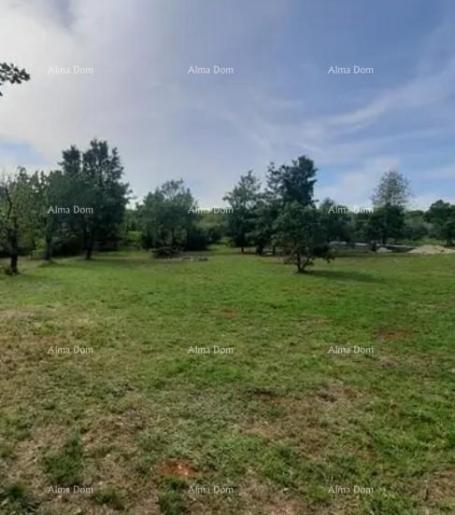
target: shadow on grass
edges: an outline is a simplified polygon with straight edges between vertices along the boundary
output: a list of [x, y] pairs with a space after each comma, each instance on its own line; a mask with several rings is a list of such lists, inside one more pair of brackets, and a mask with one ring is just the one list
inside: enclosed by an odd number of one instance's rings
[[355, 271], [329, 270], [308, 270], [306, 273], [300, 274], [303, 277], [317, 277], [331, 279], [331, 280], [350, 281], [368, 283], [385, 283], [385, 279], [375, 277], [369, 274], [364, 273]]

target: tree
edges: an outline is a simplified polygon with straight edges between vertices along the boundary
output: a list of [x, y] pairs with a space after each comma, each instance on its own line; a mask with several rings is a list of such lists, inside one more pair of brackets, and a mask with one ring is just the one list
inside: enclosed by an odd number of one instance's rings
[[370, 221], [371, 213], [366, 211], [361, 211], [352, 214], [353, 222], [353, 237], [354, 241], [360, 241], [365, 242], [369, 237], [369, 225]]
[[382, 176], [376, 189], [372, 197], [372, 200], [375, 207], [396, 206], [404, 208], [409, 201], [411, 194], [409, 182], [399, 171], [394, 170], [390, 170]]
[[54, 212], [55, 207], [67, 203], [71, 193], [71, 184], [68, 178], [59, 170], [54, 170], [47, 174], [43, 173], [40, 174], [36, 173], [33, 177], [39, 197], [38, 224], [39, 222], [40, 233], [44, 240], [45, 247], [44, 258], [47, 261], [51, 261], [54, 254], [54, 250], [57, 240], [63, 240], [70, 235], [64, 231], [70, 219], [70, 215], [65, 212]]
[[275, 164], [271, 162], [268, 167], [266, 175], [266, 190], [258, 196], [258, 200], [255, 208], [254, 221], [255, 226], [252, 234], [254, 242], [256, 246], [256, 252], [261, 256], [267, 244], [272, 246], [272, 254], [275, 255], [277, 242], [276, 223], [283, 206], [282, 183], [280, 179], [280, 172], [275, 168]]
[[416, 241], [421, 239], [429, 234], [430, 223], [426, 222], [425, 217], [425, 213], [420, 210], [413, 210], [405, 212], [405, 218], [404, 237], [410, 240]]
[[319, 206], [320, 220], [325, 232], [327, 243], [331, 241], [351, 241], [353, 233], [352, 221], [346, 206], [338, 205], [333, 199], [326, 198]]
[[285, 204], [284, 208], [277, 221], [277, 232], [279, 244], [283, 247], [284, 251], [297, 266], [298, 273], [305, 272], [306, 267], [312, 265], [316, 257], [322, 257], [328, 260], [331, 258], [327, 241], [326, 233], [321, 222], [321, 215], [314, 205], [304, 205], [296, 201], [292, 201]]
[[448, 246], [452, 246], [455, 238], [455, 205], [439, 200], [432, 204], [425, 215], [425, 219], [434, 226], [436, 237], [443, 238]]
[[395, 170], [390, 170], [382, 176], [372, 198], [375, 209], [373, 214], [369, 217], [368, 232], [369, 236], [375, 240], [378, 239], [385, 245], [390, 237], [399, 238], [403, 236], [403, 231], [405, 224], [405, 208], [411, 195], [409, 181], [399, 172]]
[[118, 239], [129, 195], [129, 185], [121, 182], [123, 170], [117, 148], [110, 149], [107, 142], [95, 139], [90, 142], [89, 149], [82, 153], [74, 146], [63, 152], [63, 159], [60, 164], [68, 187], [62, 199], [63, 207], [69, 211], [70, 216], [67, 222], [72, 231], [82, 236], [86, 259], [90, 259], [96, 242], [105, 243]]
[[246, 175], [241, 176], [239, 182], [232, 191], [226, 194], [223, 200], [228, 202], [231, 209], [228, 215], [228, 233], [235, 245], [241, 248], [242, 254], [250, 241], [255, 225], [255, 209], [259, 198], [260, 186], [260, 182], [251, 169]]
[[10, 259], [10, 272], [13, 274], [19, 274], [18, 263], [19, 255], [23, 250], [32, 246], [36, 229], [37, 217], [37, 197], [32, 180], [27, 174], [25, 168], [20, 168], [17, 175], [2, 178], [0, 182], [0, 239]]
[[187, 243], [189, 234], [196, 219], [196, 203], [189, 189], [185, 187], [183, 180], [173, 180], [167, 182], [146, 196], [142, 205], [137, 208], [143, 235], [143, 243], [146, 248], [162, 249], [167, 248], [177, 251], [184, 248]]
[[[30, 79], [30, 75], [28, 73], [25, 69], [20, 69], [12, 63], [10, 64], [3, 62], [0, 65], [0, 87], [7, 83], [15, 84], [19, 84]], [[2, 92], [0, 90], [0, 96], [2, 96]]]
[[380, 241], [384, 246], [390, 237], [397, 239], [402, 237], [405, 222], [404, 209], [400, 206], [389, 204], [378, 208], [373, 211], [369, 218], [368, 223], [367, 233], [370, 239], [376, 241]]
[[273, 247], [273, 238], [275, 234], [275, 222], [277, 218], [277, 211], [273, 200], [267, 192], [259, 195], [253, 214], [254, 227], [251, 233], [252, 240], [256, 247], [256, 252], [258, 255], [262, 255], [267, 245], [272, 244]]
[[283, 165], [277, 170], [272, 162], [268, 170], [268, 187], [272, 196], [280, 202], [282, 207], [283, 205], [295, 201], [304, 206], [313, 205], [314, 185], [316, 182], [316, 176], [317, 170], [314, 165], [313, 161], [305, 156], [301, 156], [297, 160], [293, 160], [291, 165]]
[[330, 258], [329, 248], [327, 244], [327, 233], [323, 225], [320, 214], [316, 208], [313, 197], [317, 171], [312, 160], [302, 155], [290, 165], [283, 165], [277, 169], [273, 166], [269, 169], [269, 187], [279, 209], [279, 214], [275, 224], [277, 232], [277, 240], [291, 259], [296, 263], [298, 272], [304, 272], [307, 266], [311, 265], [316, 257]]

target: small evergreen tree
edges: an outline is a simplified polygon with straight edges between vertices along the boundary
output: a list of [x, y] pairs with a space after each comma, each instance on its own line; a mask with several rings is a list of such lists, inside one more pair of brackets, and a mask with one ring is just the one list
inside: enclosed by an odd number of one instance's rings
[[327, 244], [327, 231], [323, 225], [323, 221], [313, 199], [317, 171], [312, 160], [303, 156], [292, 162], [291, 166], [283, 165], [277, 169], [273, 167], [270, 171], [269, 180], [270, 187], [273, 192], [280, 210], [275, 225], [277, 232], [277, 240], [284, 250], [297, 266], [298, 272], [304, 272], [307, 266], [311, 265], [316, 257], [330, 258], [329, 248]]

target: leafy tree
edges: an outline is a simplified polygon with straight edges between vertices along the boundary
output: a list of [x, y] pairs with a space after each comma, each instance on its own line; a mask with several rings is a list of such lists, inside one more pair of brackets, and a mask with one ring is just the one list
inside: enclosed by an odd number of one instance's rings
[[287, 203], [295, 201], [304, 206], [313, 205], [314, 185], [316, 182], [316, 176], [317, 170], [314, 165], [313, 161], [305, 156], [301, 156], [290, 165], [283, 165], [277, 169], [272, 162], [268, 170], [268, 188], [272, 197], [280, 202], [282, 207]]
[[351, 241], [353, 236], [353, 230], [351, 217], [348, 212], [348, 207], [337, 204], [334, 200], [327, 198], [319, 206], [319, 211], [321, 219], [321, 223], [324, 228], [325, 234], [328, 242], [333, 241]]
[[274, 245], [275, 228], [275, 224], [278, 214], [276, 206], [267, 191], [259, 196], [255, 207], [253, 219], [254, 223], [254, 227], [251, 233], [252, 240], [256, 247], [256, 253], [262, 255], [267, 245], [271, 244]]
[[395, 170], [390, 170], [382, 176], [372, 198], [375, 209], [373, 214], [369, 217], [368, 232], [369, 236], [375, 240], [379, 240], [385, 245], [390, 237], [397, 239], [402, 237], [405, 224], [405, 208], [411, 195], [410, 191], [409, 182], [401, 173]]
[[361, 241], [363, 242], [369, 239], [369, 221], [371, 216], [371, 212], [362, 211], [352, 214], [353, 224], [353, 237], [354, 241]]
[[82, 235], [86, 259], [90, 259], [96, 242], [104, 243], [118, 239], [120, 229], [128, 200], [129, 188], [128, 184], [122, 183], [123, 170], [117, 148], [110, 149], [107, 142], [94, 139], [87, 150], [83, 154], [74, 146], [63, 152], [63, 159], [60, 164], [69, 188], [63, 200], [66, 207], [72, 210], [71, 217], [67, 221], [73, 232]]
[[61, 170], [54, 170], [47, 174], [43, 173], [40, 174], [36, 173], [32, 176], [39, 198], [38, 220], [40, 235], [44, 240], [45, 247], [44, 258], [47, 261], [51, 261], [55, 250], [56, 245], [66, 239], [71, 238], [71, 233], [66, 230], [71, 219], [71, 216], [65, 213], [54, 213], [53, 210], [60, 205], [68, 203], [71, 193], [71, 184], [68, 177], [63, 174]]
[[0, 182], [0, 240], [10, 259], [10, 272], [13, 274], [19, 274], [18, 261], [20, 253], [26, 249], [33, 246], [34, 237], [36, 229], [38, 205], [37, 204], [37, 194], [33, 182], [24, 168], [20, 168], [17, 175], [2, 178]]
[[434, 225], [436, 236], [445, 240], [448, 246], [452, 246], [455, 238], [455, 205], [439, 200], [432, 204], [425, 215], [425, 219]]
[[409, 181], [398, 171], [394, 170], [390, 170], [382, 176], [376, 189], [372, 197], [373, 203], [375, 207], [396, 206], [404, 208], [409, 201], [411, 195]]
[[146, 248], [164, 248], [181, 249], [186, 246], [189, 233], [196, 218], [196, 203], [189, 189], [185, 187], [183, 180], [173, 180], [167, 182], [146, 196], [143, 203], [138, 209], [143, 235], [143, 243]]
[[226, 235], [227, 221], [227, 215], [222, 212], [205, 212], [198, 215], [198, 226], [202, 228], [206, 235], [207, 240], [207, 244], [215, 244], [220, 242], [222, 238]]
[[425, 213], [420, 210], [413, 210], [405, 212], [405, 218], [404, 237], [410, 240], [419, 240], [429, 234], [429, 229], [432, 225], [425, 221]]
[[255, 215], [254, 219], [255, 225], [252, 235], [256, 248], [256, 252], [261, 255], [267, 245], [271, 245], [273, 256], [276, 252], [277, 240], [277, 229], [276, 224], [278, 217], [284, 206], [284, 201], [282, 193], [282, 182], [280, 178], [280, 170], [276, 169], [275, 165], [272, 161], [268, 167], [266, 175], [266, 190], [258, 196], [258, 201], [255, 208]]
[[255, 225], [255, 210], [259, 199], [260, 185], [259, 179], [254, 174], [251, 170], [245, 175], [241, 176], [239, 183], [235, 186], [233, 190], [225, 195], [224, 200], [230, 204], [231, 211], [228, 215], [228, 233], [235, 245], [241, 248], [243, 254], [245, 247], [249, 244]]
[[322, 224], [320, 212], [312, 205], [304, 205], [296, 201], [286, 203], [284, 208], [277, 221], [277, 228], [278, 242], [283, 248], [285, 252], [297, 266], [298, 272], [305, 272], [306, 267], [312, 265], [316, 257], [322, 257], [329, 260], [330, 256], [326, 233]]
[[[20, 69], [12, 63], [10, 64], [3, 62], [0, 65], [0, 87], [7, 83], [15, 84], [19, 84], [30, 79], [30, 75], [28, 73], [25, 69]], [[0, 96], [2, 96], [2, 92], [0, 90]]]
[[397, 239], [403, 236], [404, 223], [405, 219], [404, 214], [404, 209], [400, 206], [389, 204], [378, 208], [373, 211], [369, 218], [367, 232], [369, 238], [375, 241], [379, 241], [384, 245], [386, 244], [389, 238]]
[[323, 225], [323, 221], [313, 199], [317, 171], [312, 160], [302, 155], [290, 165], [283, 165], [277, 169], [273, 166], [269, 169], [269, 187], [279, 208], [279, 214], [275, 224], [277, 231], [277, 240], [284, 250], [296, 264], [299, 272], [304, 272], [307, 266], [311, 265], [316, 257], [330, 257], [327, 241], [327, 232]]

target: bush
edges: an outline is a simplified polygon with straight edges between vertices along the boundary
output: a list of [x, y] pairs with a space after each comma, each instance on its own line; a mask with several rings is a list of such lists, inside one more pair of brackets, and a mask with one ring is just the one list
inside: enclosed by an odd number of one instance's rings
[[193, 251], [197, 251], [206, 250], [209, 243], [208, 233], [205, 229], [199, 226], [192, 226], [187, 235], [187, 238], [185, 246], [185, 250]]
[[180, 255], [181, 251], [179, 248], [173, 247], [159, 247], [152, 250], [152, 253], [155, 258], [171, 258], [176, 257]]

